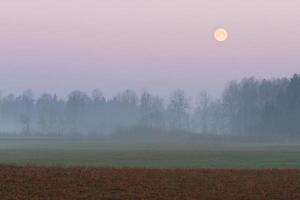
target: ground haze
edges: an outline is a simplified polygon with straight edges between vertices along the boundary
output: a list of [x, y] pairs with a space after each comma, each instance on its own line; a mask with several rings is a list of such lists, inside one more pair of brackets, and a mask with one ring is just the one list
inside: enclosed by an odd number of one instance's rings
[[25, 164], [44, 165], [62, 165], [67, 166], [71, 165], [94, 166], [129, 167], [164, 168], [300, 168], [300, 145], [296, 144], [255, 143], [238, 142], [214, 141], [184, 138], [178, 139], [131, 139], [131, 140], [107, 138], [64, 139], [60, 138], [14, 138], [2, 138], [0, 141], [0, 162], [8, 164], [17, 164], [21, 165]]

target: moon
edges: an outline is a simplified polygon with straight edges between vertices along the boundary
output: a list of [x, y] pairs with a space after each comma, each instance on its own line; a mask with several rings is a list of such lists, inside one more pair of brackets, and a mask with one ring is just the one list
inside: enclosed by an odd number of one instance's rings
[[219, 42], [223, 42], [227, 40], [228, 38], [228, 32], [223, 28], [219, 28], [215, 30], [214, 35], [215, 40]]

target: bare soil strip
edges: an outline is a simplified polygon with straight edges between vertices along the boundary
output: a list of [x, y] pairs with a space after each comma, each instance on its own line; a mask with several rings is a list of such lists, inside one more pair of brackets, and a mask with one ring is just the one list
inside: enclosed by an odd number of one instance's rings
[[278, 200], [285, 199], [293, 200], [300, 199], [300, 170], [255, 170], [189, 169], [127, 169], [84, 167], [44, 167], [22, 166], [6, 166], [0, 166], [0, 200], [74, 200], [125, 199], [198, 199], [220, 199], [224, 200], [241, 199], [257, 200], [266, 199]]

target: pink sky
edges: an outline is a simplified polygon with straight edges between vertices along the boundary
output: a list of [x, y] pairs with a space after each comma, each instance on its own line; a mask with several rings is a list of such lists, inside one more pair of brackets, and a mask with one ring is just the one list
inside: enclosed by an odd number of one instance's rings
[[[2, 0], [0, 4], [0, 90], [6, 92], [18, 92], [30, 88], [39, 93], [43, 91], [55, 92], [62, 96], [71, 90], [78, 89], [88, 92], [95, 88], [99, 88], [107, 95], [111, 95], [127, 88], [134, 89], [138, 91], [145, 89], [161, 95], [166, 95], [175, 88], [185, 89], [189, 94], [194, 94], [203, 89], [207, 89], [214, 95], [218, 95], [227, 81], [253, 75], [262, 78], [289, 76], [300, 71], [300, 1], [292, 0], [251, 0], [246, 1], [234, 0], [75, 0]], [[230, 35], [228, 40], [223, 43], [216, 42], [213, 38], [213, 31], [220, 26], [227, 29]]]

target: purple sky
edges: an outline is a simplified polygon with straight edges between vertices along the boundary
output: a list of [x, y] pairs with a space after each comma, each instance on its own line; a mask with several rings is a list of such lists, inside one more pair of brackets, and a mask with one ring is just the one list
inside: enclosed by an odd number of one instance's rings
[[[226, 81], [254, 75], [261, 78], [289, 76], [296, 72], [300, 72], [300, 1], [293, 0], [184, 0], [48, 0], [2, 0], [0, 4], [0, 90], [6, 92], [19, 92], [26, 89], [31, 88], [38, 93], [44, 91], [57, 93], [61, 96], [73, 89], [78, 89], [88, 92], [95, 88], [99, 88], [107, 95], [111, 95], [127, 88], [138, 90], [146, 89], [154, 93], [162, 95], [168, 95], [170, 91], [176, 88], [183, 88], [190, 94], [194, 94], [203, 89], [207, 89], [212, 95], [219, 95]], [[226, 42], [218, 43], [213, 38], [213, 31], [219, 27], [225, 27], [229, 33], [229, 38]]]

